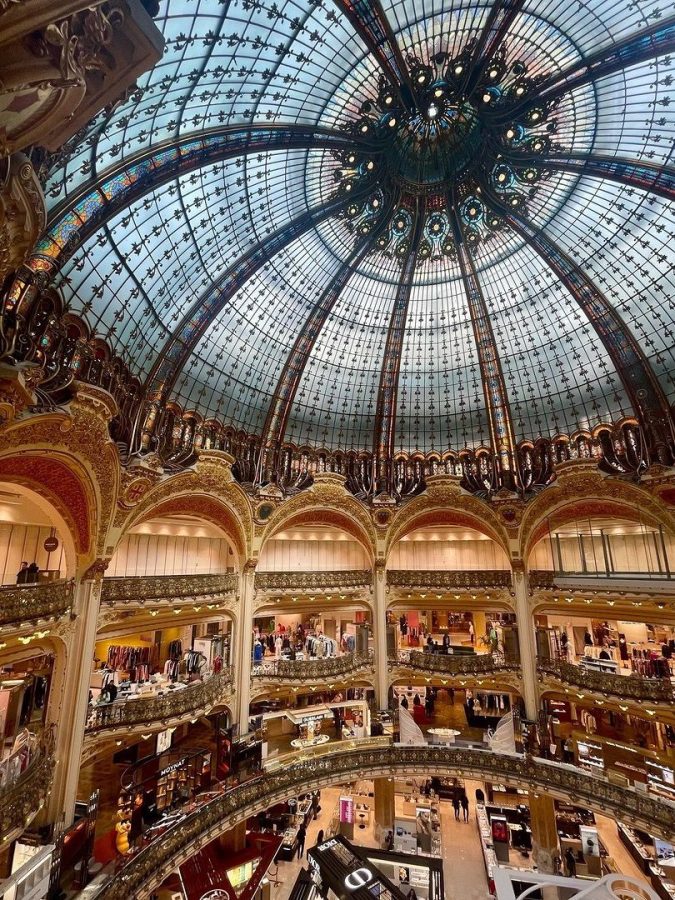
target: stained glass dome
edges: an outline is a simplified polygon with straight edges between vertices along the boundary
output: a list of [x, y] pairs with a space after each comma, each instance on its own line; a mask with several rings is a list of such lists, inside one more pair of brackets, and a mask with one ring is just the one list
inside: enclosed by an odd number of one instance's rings
[[675, 2], [622, 0], [382, 0], [382, 4], [340, 0], [163, 0], [156, 21], [167, 41], [164, 57], [127, 100], [93, 121], [54, 159], [47, 186], [50, 226], [29, 264], [60, 288], [69, 309], [83, 318], [159, 399], [276, 442], [387, 452], [490, 446], [505, 454], [515, 442], [583, 430], [634, 415], [642, 422], [667, 411], [674, 389], [674, 163]]

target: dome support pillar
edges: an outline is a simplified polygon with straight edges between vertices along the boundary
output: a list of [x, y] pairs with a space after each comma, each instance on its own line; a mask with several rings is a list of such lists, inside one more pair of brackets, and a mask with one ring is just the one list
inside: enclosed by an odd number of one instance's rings
[[387, 638], [386, 607], [386, 572], [384, 561], [378, 560], [374, 566], [373, 577], [374, 608], [373, 612], [374, 622], [375, 662], [376, 684], [376, 700], [378, 709], [388, 709], [388, 701], [389, 682], [388, 673]]
[[537, 665], [535, 634], [529, 600], [529, 591], [527, 573], [524, 566], [517, 567], [514, 563], [513, 576], [513, 587], [515, 595], [515, 603], [523, 692], [523, 697], [526, 718], [531, 721], [537, 721], [538, 711]]
[[400, 194], [384, 203], [376, 226], [366, 235], [358, 240], [354, 250], [317, 301], [300, 328], [277, 383], [267, 414], [261, 440], [260, 478], [264, 481], [275, 480], [278, 463], [277, 457], [284, 439], [287, 424], [297, 391], [306, 366], [321, 332], [328, 318], [353, 274], [371, 250], [375, 242], [388, 225], [391, 212]]
[[449, 198], [449, 213], [454, 231], [463, 283], [478, 355], [493, 452], [499, 461], [501, 478], [504, 486], [511, 489], [517, 488], [520, 481], [515, 458], [515, 439], [511, 414], [506, 387], [490, 317], [473, 259], [464, 239], [462, 228], [454, 196]]
[[[353, 194], [341, 194], [327, 202], [309, 209], [257, 244], [234, 263], [192, 304], [188, 312], [165, 344], [152, 368], [145, 385], [147, 396], [153, 397], [151, 402], [163, 405], [173, 388], [180, 373], [208, 328], [231, 301], [237, 292], [256, 272], [277, 254], [318, 224], [339, 213], [349, 204], [366, 198], [372, 191], [371, 181], [367, 179], [361, 188]], [[149, 446], [153, 436], [147, 416], [143, 438]]]
[[588, 83], [608, 76], [645, 61], [669, 54], [675, 51], [675, 17], [664, 21], [660, 21], [631, 35], [627, 39], [610, 45], [585, 58], [581, 58], [566, 69], [551, 76], [537, 86], [536, 92], [514, 105], [505, 105], [503, 109], [495, 110], [494, 121], [511, 121], [534, 102], [548, 104]]
[[400, 365], [410, 297], [419, 246], [421, 241], [425, 219], [426, 204], [423, 198], [418, 198], [409, 249], [403, 264], [388, 329], [379, 382], [373, 444], [375, 495], [380, 497], [380, 503], [389, 499], [393, 488], [392, 460], [393, 460]]
[[253, 612], [255, 596], [255, 564], [249, 560], [240, 576], [239, 603], [239, 615], [237, 621], [237, 636], [236, 645], [237, 651], [234, 668], [237, 680], [237, 696], [234, 714], [239, 725], [240, 734], [244, 734], [248, 731], [249, 711], [251, 692], [252, 649], [252, 632]]

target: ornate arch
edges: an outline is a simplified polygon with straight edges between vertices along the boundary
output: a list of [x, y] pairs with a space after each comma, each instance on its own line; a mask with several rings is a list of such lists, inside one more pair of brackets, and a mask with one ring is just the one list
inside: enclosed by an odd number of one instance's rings
[[260, 538], [257, 552], [258, 556], [269, 539], [284, 528], [302, 525], [325, 525], [332, 526], [349, 534], [362, 546], [371, 562], [375, 558], [376, 533], [370, 517], [364, 505], [358, 502], [344, 487], [344, 480], [340, 475], [324, 474], [317, 477], [311, 488], [298, 494], [276, 507], [265, 526], [257, 526], [256, 535]]
[[675, 533], [675, 515], [661, 499], [639, 486], [604, 475], [592, 464], [576, 461], [560, 467], [556, 482], [538, 495], [526, 508], [522, 518], [519, 537], [521, 559], [526, 560], [536, 543], [547, 531], [551, 519], [557, 527], [580, 517], [613, 517], [639, 521], [657, 527], [662, 526]]
[[33, 490], [51, 503], [68, 525], [78, 555], [88, 560], [97, 555], [103, 556], [118, 489], [120, 468], [118, 452], [108, 433], [108, 423], [116, 411], [115, 403], [108, 393], [92, 386], [78, 386], [77, 396], [70, 404], [67, 412], [52, 412], [12, 421], [0, 435], [0, 477]]
[[456, 483], [448, 478], [428, 486], [425, 492], [398, 509], [392, 519], [386, 538], [386, 558], [388, 559], [394, 544], [403, 537], [417, 528], [455, 525], [469, 527], [489, 537], [502, 548], [509, 560], [509, 542], [507, 530], [490, 507], [482, 501], [462, 490]]
[[232, 542], [240, 564], [247, 558], [247, 549], [249, 542], [250, 514], [248, 522], [241, 518], [241, 510], [232, 502], [231, 491], [223, 491], [223, 495], [207, 493], [203, 481], [194, 473], [187, 473], [170, 478], [150, 491], [147, 496], [126, 522], [122, 533], [126, 534], [132, 527], [157, 517], [181, 516], [192, 516], [209, 522], [222, 531]]

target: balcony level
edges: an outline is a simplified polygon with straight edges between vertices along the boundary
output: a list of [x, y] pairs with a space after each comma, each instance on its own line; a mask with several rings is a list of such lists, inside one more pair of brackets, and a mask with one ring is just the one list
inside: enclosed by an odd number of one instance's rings
[[202, 681], [193, 682], [182, 688], [167, 690], [160, 694], [137, 695], [132, 699], [120, 700], [91, 707], [86, 727], [85, 741], [91, 743], [105, 737], [120, 737], [160, 728], [173, 727], [208, 713], [215, 707], [222, 705], [229, 706], [233, 700], [232, 673], [229, 669], [220, 673], [209, 676]]
[[101, 602], [103, 607], [155, 605], [165, 603], [173, 606], [182, 602], [209, 601], [217, 602], [237, 594], [238, 586], [238, 577], [232, 573], [223, 574], [201, 574], [123, 577], [108, 577], [103, 580], [102, 587]]
[[305, 685], [322, 682], [326, 679], [354, 678], [373, 675], [373, 651], [345, 653], [339, 656], [317, 659], [300, 660], [268, 659], [252, 668], [252, 676], [258, 683], [269, 679], [276, 685], [283, 683], [294, 684], [301, 683]]
[[241, 822], [274, 804], [304, 792], [363, 778], [419, 775], [425, 779], [430, 772], [440, 775], [455, 775], [504, 783], [524, 790], [545, 792], [555, 797], [613, 816], [616, 820], [637, 826], [668, 839], [675, 829], [675, 805], [560, 763], [475, 749], [394, 746], [381, 739], [353, 741], [346, 746], [314, 755], [301, 752], [284, 758], [284, 767], [267, 771], [240, 785], [214, 793], [162, 834], [161, 839], [146, 846], [123, 867], [101, 873], [89, 887], [89, 895], [100, 900], [121, 900], [150, 893], [174, 870], [178, 861], [189, 857], [192, 847], [204, 845]]
[[74, 588], [73, 581], [62, 581], [0, 587], [0, 630], [34, 624], [41, 621], [59, 619], [71, 610], [74, 596]]
[[40, 735], [35, 746], [30, 748], [30, 762], [16, 780], [5, 785], [0, 791], [0, 846], [4, 846], [27, 828], [44, 805], [51, 787], [55, 764], [54, 755], [54, 738], [53, 729], [49, 728]]

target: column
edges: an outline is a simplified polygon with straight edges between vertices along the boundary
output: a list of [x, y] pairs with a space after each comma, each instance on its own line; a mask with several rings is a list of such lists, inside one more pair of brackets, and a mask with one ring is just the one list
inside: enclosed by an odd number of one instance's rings
[[539, 871], [545, 874], [553, 874], [555, 870], [553, 861], [556, 855], [560, 856], [555, 816], [555, 801], [551, 796], [529, 792], [529, 802], [533, 849], [533, 857]]
[[388, 690], [389, 686], [388, 669], [386, 622], [386, 571], [384, 561], [377, 560], [375, 564], [373, 573], [374, 605], [373, 614], [374, 618], [375, 666], [375, 684], [376, 700], [378, 709], [386, 709], [388, 705]]
[[251, 687], [252, 649], [252, 632], [253, 610], [255, 595], [255, 562], [249, 561], [245, 565], [240, 577], [239, 604], [239, 612], [237, 624], [237, 650], [233, 672], [234, 686], [237, 693], [236, 707], [233, 711], [234, 719], [239, 722], [240, 732], [245, 734], [248, 730], [248, 723]]
[[536, 720], [538, 713], [537, 661], [534, 626], [529, 603], [529, 592], [527, 574], [523, 566], [517, 568], [518, 563], [514, 563], [513, 578], [518, 634], [525, 715], [530, 720]]
[[85, 732], [94, 648], [96, 639], [101, 588], [101, 571], [95, 570], [96, 563], [75, 586], [75, 601], [76, 619], [67, 643], [60, 701], [56, 706], [56, 763], [53, 786], [49, 801], [48, 815], [51, 822], [63, 820], [67, 827], [73, 820], [79, 780], [81, 753]]
[[393, 778], [374, 778], [374, 800], [375, 838], [382, 843], [388, 831], [393, 830], [395, 814], [395, 783]]

